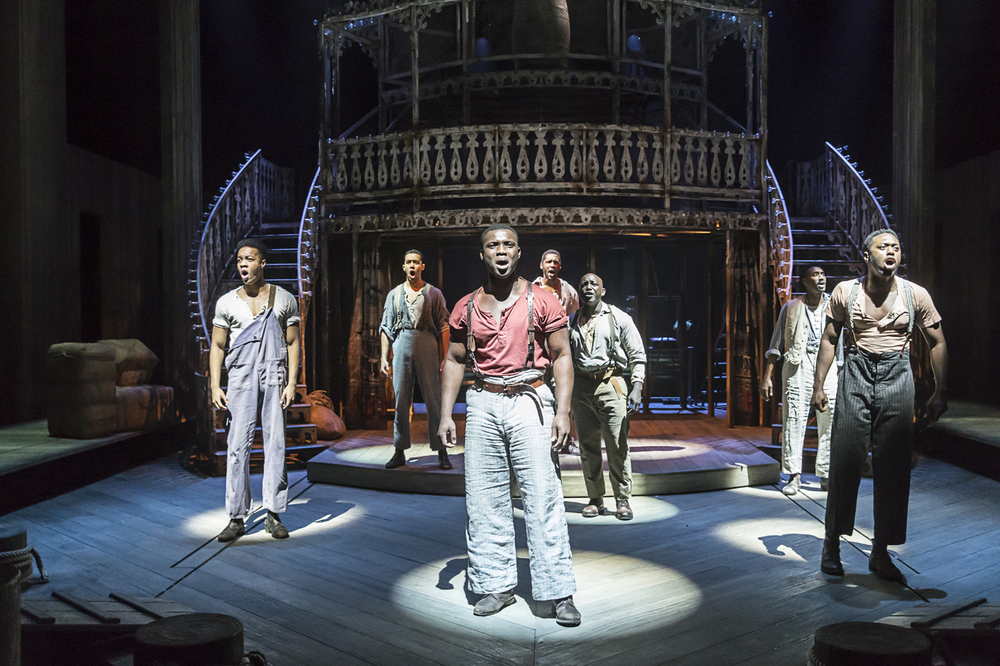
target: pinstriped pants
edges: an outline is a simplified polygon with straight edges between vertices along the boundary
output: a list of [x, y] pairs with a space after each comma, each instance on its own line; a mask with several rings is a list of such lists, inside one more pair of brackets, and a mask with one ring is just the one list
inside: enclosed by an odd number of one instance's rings
[[517, 565], [509, 470], [513, 469], [523, 502], [528, 545], [533, 598], [540, 601], [558, 599], [572, 595], [576, 589], [562, 489], [555, 456], [550, 447], [551, 425], [554, 414], [554, 396], [546, 384], [535, 389], [539, 400], [528, 393], [507, 396], [470, 388], [466, 397], [468, 409], [465, 438], [465, 476], [467, 511], [468, 579], [472, 593], [487, 594], [509, 590], [517, 586]]
[[834, 539], [853, 532], [862, 466], [869, 450], [872, 455], [873, 487], [874, 539], [888, 546], [905, 543], [911, 464], [914, 404], [914, 384], [908, 355], [892, 352], [876, 354], [857, 349], [847, 352], [844, 366], [840, 373], [837, 403], [833, 424], [829, 486], [825, 521], [827, 537]]

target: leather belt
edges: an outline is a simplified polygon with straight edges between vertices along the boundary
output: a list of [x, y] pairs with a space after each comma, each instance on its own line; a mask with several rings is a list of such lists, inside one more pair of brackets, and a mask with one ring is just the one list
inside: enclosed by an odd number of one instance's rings
[[526, 390], [539, 387], [545, 383], [543, 378], [539, 378], [530, 382], [522, 382], [506, 384], [502, 384], [486, 382], [481, 379], [476, 379], [473, 385], [475, 389], [509, 396], [518, 394]]
[[618, 368], [610, 368], [605, 370], [593, 373], [590, 373], [579, 370], [575, 370], [575, 374], [587, 379], [598, 382], [603, 382], [614, 376], [623, 376], [623, 373]]

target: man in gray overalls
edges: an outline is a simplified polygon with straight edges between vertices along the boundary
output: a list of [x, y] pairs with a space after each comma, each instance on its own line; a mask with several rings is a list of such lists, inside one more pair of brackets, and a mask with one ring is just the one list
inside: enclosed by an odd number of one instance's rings
[[[443, 370], [440, 438], [447, 447], [456, 445], [457, 431], [452, 412], [469, 358], [477, 380], [466, 393], [465, 472], [469, 589], [482, 596], [473, 611], [478, 617], [495, 614], [516, 601], [514, 594], [518, 576], [510, 475], [512, 469], [523, 501], [533, 599], [553, 601], [557, 624], [579, 626], [581, 618], [572, 598], [576, 588], [557, 454], [569, 435], [573, 372], [565, 310], [554, 295], [517, 276], [516, 268], [520, 253], [517, 234], [509, 225], [493, 224], [481, 233], [481, 257], [487, 269], [487, 283], [457, 302], [449, 321], [453, 333]], [[554, 377], [558, 400], [544, 378], [549, 367]]]
[[[267, 248], [258, 241], [246, 238], [237, 245], [237, 267], [244, 285], [222, 296], [216, 305], [210, 354], [211, 399], [216, 409], [230, 411], [231, 418], [227, 439], [227, 463], [226, 508], [230, 518], [229, 524], [218, 537], [218, 541], [231, 542], [245, 533], [245, 518], [250, 513], [252, 502], [250, 483], [249, 456], [254, 437], [257, 411], [260, 410], [264, 453], [263, 504], [267, 511], [264, 528], [276, 539], [286, 538], [290, 535], [278, 516], [287, 508], [287, 476], [285, 466], [285, 429], [284, 410], [294, 401], [299, 365], [299, 317], [296, 299], [286, 290], [263, 281], [263, 269], [266, 263]], [[227, 391], [221, 390], [221, 373], [224, 356], [228, 375]], [[229, 353], [225, 353], [227, 338], [231, 338]]]
[[[381, 351], [380, 370], [384, 376], [392, 375], [395, 398], [394, 437], [394, 454], [385, 466], [389, 470], [406, 464], [405, 450], [410, 447], [410, 410], [412, 405], [414, 378], [418, 382], [426, 407], [430, 448], [438, 452], [438, 465], [443, 470], [452, 469], [452, 465], [438, 435], [440, 415], [440, 370], [449, 341], [448, 312], [443, 294], [439, 289], [422, 280], [422, 272], [425, 268], [421, 251], [411, 249], [405, 253], [403, 267], [406, 280], [388, 293], [386, 298], [381, 325]], [[388, 358], [390, 346], [393, 354], [391, 367]]]
[[844, 342], [845, 361], [840, 374], [832, 428], [830, 469], [821, 570], [828, 575], [844, 576], [839, 549], [839, 536], [853, 534], [857, 500], [862, 468], [869, 449], [872, 455], [874, 531], [868, 569], [886, 580], [901, 582], [905, 579], [893, 562], [886, 547], [905, 543], [911, 463], [915, 390], [909, 356], [910, 339], [915, 325], [923, 334], [930, 349], [935, 388], [926, 405], [925, 418], [931, 424], [947, 410], [946, 391], [947, 352], [940, 317], [926, 289], [896, 276], [901, 260], [901, 248], [895, 232], [881, 228], [865, 238], [863, 257], [867, 264], [867, 275], [856, 281], [843, 281], [836, 286], [826, 307], [827, 322], [817, 361], [811, 405], [820, 413], [829, 407], [823, 384], [833, 362], [838, 336], [846, 325]]

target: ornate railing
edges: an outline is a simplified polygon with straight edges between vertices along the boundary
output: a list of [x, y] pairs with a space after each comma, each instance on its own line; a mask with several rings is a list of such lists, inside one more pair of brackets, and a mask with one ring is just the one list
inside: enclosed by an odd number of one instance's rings
[[194, 333], [205, 349], [210, 339], [210, 324], [213, 306], [231, 263], [236, 245], [264, 221], [286, 219], [290, 214], [293, 196], [294, 170], [279, 167], [262, 158], [259, 150], [252, 155], [247, 154], [247, 160], [221, 190], [207, 213], [197, 240], [198, 245], [191, 280], [196, 285], [191, 304]]
[[775, 287], [781, 304], [786, 303], [791, 297], [794, 251], [790, 223], [785, 200], [772, 168], [768, 162], [767, 167], [767, 183], [769, 195], [770, 241], [770, 260], [774, 270]]
[[871, 180], [864, 178], [864, 171], [857, 170], [858, 164], [850, 162], [850, 156], [846, 154], [847, 147], [837, 148], [827, 142], [825, 154], [813, 161], [801, 163], [797, 166], [796, 181], [796, 193], [797, 207], [800, 215], [824, 216], [834, 221], [847, 235], [859, 258], [861, 254], [861, 246], [866, 236], [873, 231], [882, 228], [890, 228], [891, 215], [887, 214], [883, 198], [877, 195], [877, 189], [871, 186]]
[[[313, 295], [317, 257], [318, 244], [320, 233], [320, 196], [322, 188], [320, 184], [320, 175], [321, 169], [317, 168], [311, 183], [301, 217], [298, 239], [297, 270], [299, 285], [298, 295], [301, 323], [299, 328], [303, 343], [299, 346], [302, 351], [301, 362], [303, 370], [307, 368], [305, 356], [305, 339], [306, 323]], [[304, 372], [300, 382], [306, 383]]]
[[550, 194], [660, 197], [675, 196], [732, 200], [761, 200], [759, 166], [760, 136], [679, 129], [670, 132], [651, 126], [604, 126], [533, 124], [461, 127], [328, 141], [328, 163], [332, 167], [325, 172], [326, 203], [360, 202], [366, 200], [402, 200], [444, 197]]

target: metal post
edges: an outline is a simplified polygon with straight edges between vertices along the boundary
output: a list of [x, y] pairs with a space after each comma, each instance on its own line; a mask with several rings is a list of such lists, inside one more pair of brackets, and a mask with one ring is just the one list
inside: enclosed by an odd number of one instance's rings
[[419, 98], [419, 58], [418, 39], [420, 11], [415, 2], [410, 9], [411, 15], [410, 29], [411, 51], [411, 106], [413, 146], [413, 209], [416, 213], [420, 208], [419, 192], [421, 188], [420, 176]]
[[619, 124], [621, 120], [621, 89], [620, 80], [621, 72], [622, 38], [624, 26], [623, 10], [621, 4], [621, 0], [610, 0], [609, 7], [612, 15], [609, 24], [609, 29], [611, 33], [608, 46], [611, 53], [612, 69], [614, 74], [612, 96], [612, 124]]

